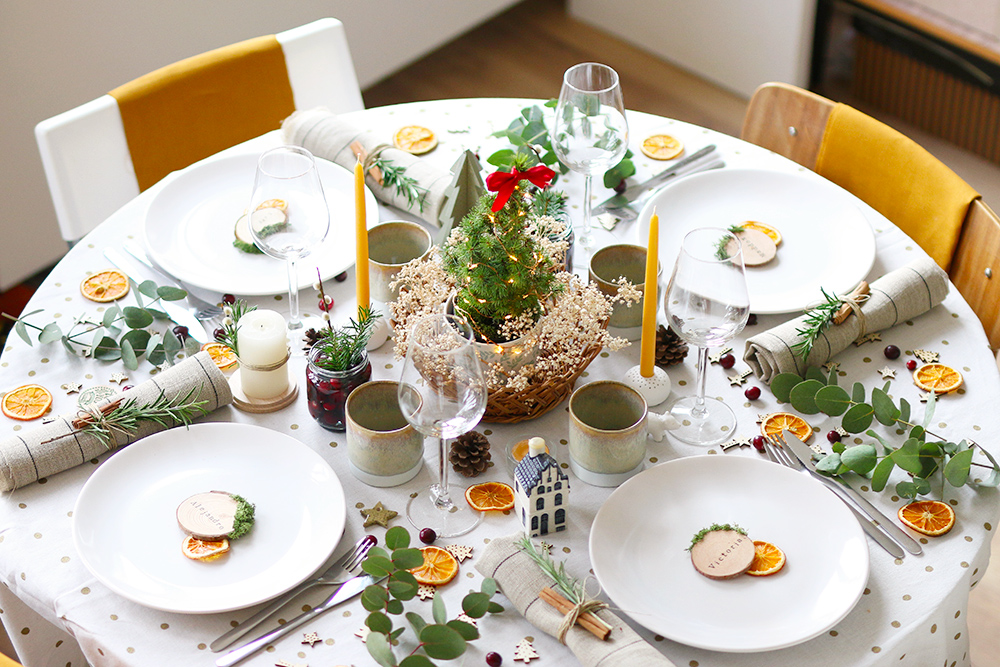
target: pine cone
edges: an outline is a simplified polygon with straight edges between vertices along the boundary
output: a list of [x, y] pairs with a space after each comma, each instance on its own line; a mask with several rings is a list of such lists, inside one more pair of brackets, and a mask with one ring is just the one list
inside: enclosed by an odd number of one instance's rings
[[688, 346], [673, 330], [668, 328], [663, 325], [659, 325], [656, 335], [655, 352], [655, 363], [662, 367], [680, 363], [684, 360], [688, 353]]
[[308, 328], [303, 335], [303, 341], [305, 345], [304, 351], [308, 352], [324, 335], [323, 330], [319, 330], [312, 328]]
[[473, 477], [477, 476], [488, 468], [491, 458], [489, 441], [484, 435], [476, 431], [471, 431], [456, 438], [451, 447], [449, 458], [454, 470], [466, 477]]

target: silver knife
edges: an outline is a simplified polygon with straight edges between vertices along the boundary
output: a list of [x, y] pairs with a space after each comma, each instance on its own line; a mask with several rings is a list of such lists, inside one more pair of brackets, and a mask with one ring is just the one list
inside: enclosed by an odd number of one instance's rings
[[812, 460], [812, 450], [790, 431], [784, 430], [784, 440], [792, 454], [806, 467], [808, 471], [825, 484], [838, 495], [852, 503], [872, 520], [890, 537], [911, 554], [918, 555], [922, 553], [922, 548], [917, 542], [867, 500], [847, 484], [839, 482], [816, 471], [815, 465]]
[[[203, 340], [205, 329], [202, 323], [187, 309], [174, 303], [161, 300], [156, 309], [166, 313], [169, 318], [177, 324], [187, 327], [191, 336], [197, 340]], [[111, 263], [120, 269], [132, 280], [139, 285], [144, 281], [143, 276], [150, 275], [143, 268], [140, 263], [114, 248], [105, 248], [103, 254]]]
[[366, 574], [354, 577], [341, 586], [322, 604], [292, 619], [278, 628], [230, 652], [218, 659], [215, 663], [217, 667], [229, 667], [238, 663], [293, 630], [343, 602], [360, 594], [368, 586], [385, 578], [381, 577], [377, 580], [370, 575]]
[[642, 183], [628, 187], [624, 193], [613, 196], [593, 208], [592, 215], [597, 215], [606, 211], [610, 211], [630, 205], [645, 194], [649, 194], [664, 184], [667, 180], [685, 171], [688, 166], [703, 159], [708, 159], [716, 150], [716, 145], [708, 145], [678, 162]]
[[845, 503], [847, 507], [854, 515], [861, 525], [864, 532], [896, 559], [902, 559], [905, 555], [903, 549], [882, 530], [881, 525], [861, 512], [852, 505]]

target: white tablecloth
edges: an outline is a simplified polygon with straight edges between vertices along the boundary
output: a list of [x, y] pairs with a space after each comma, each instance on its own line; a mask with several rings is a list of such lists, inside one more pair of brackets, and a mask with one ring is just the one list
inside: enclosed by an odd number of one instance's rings
[[[80, 489], [97, 466], [88, 463], [0, 498], [0, 615], [26, 666], [82, 665], [80, 650], [93, 665], [211, 665], [215, 658], [206, 645], [254, 610], [195, 616], [153, 611], [114, 594], [85, 568], [71, 541], [72, 510]], [[634, 626], [678, 666], [825, 665], [968, 665], [966, 610], [970, 588], [984, 575], [998, 510], [996, 491], [965, 487], [945, 492], [958, 514], [957, 526], [945, 537], [924, 539], [924, 555], [896, 560], [870, 541], [871, 575], [863, 597], [851, 613], [831, 630], [798, 646], [760, 654], [718, 653], [677, 644]], [[991, 436], [1000, 429], [1000, 380], [979, 321], [954, 289], [943, 304], [921, 318], [884, 333], [882, 342], [851, 348], [837, 357], [848, 380], [881, 387], [882, 346], [890, 342], [905, 350], [929, 348], [965, 374], [965, 389], [938, 402], [934, 429], [956, 439], [971, 437], [1000, 455]], [[463, 149], [475, 149], [483, 160], [506, 142], [487, 135], [506, 126], [529, 101], [489, 99], [418, 103], [357, 112], [350, 120], [387, 138], [402, 124], [421, 124], [437, 131], [440, 146], [426, 158], [449, 168]], [[428, 447], [427, 464], [414, 481], [391, 490], [369, 487], [351, 476], [344, 455], [345, 436], [324, 431], [310, 417], [302, 394], [291, 407], [268, 415], [251, 415], [228, 407], [209, 416], [210, 420], [257, 424], [292, 436], [320, 453], [336, 470], [348, 496], [347, 529], [337, 554], [364, 534], [358, 503], [368, 507], [379, 501], [402, 514], [410, 492], [431, 483], [436, 456]], [[44, 307], [43, 322], [52, 316], [63, 322], [97, 307], [79, 296], [78, 284], [87, 272], [107, 267], [101, 251], [128, 238], [140, 240], [144, 211], [159, 185], [122, 208], [72, 250], [40, 287], [26, 311]], [[66, 382], [105, 386], [121, 365], [71, 357], [57, 344], [29, 347], [12, 334], [0, 358], [0, 390], [35, 381], [53, 390], [55, 414], [73, 410], [77, 398], [59, 389]], [[318, 633], [325, 641], [310, 649], [297, 632], [244, 664], [263, 666], [282, 661], [314, 665], [375, 665], [355, 633], [366, 614], [357, 598], [301, 629]], [[804, 171], [796, 165], [759, 148], [703, 128], [630, 111], [631, 141], [640, 180], [665, 166], [641, 156], [637, 145], [655, 129], [679, 137], [691, 151], [716, 142], [729, 166]], [[532, 636], [543, 665], [576, 665], [569, 651], [510, 611], [479, 621], [482, 636], [456, 664], [483, 665], [485, 652], [498, 651], [512, 665], [515, 644]], [[592, 518], [612, 490], [593, 487], [573, 478], [567, 531], [548, 538], [571, 573], [584, 577], [590, 568], [587, 543]], [[553, 444], [555, 457], [566, 463], [567, 411], [561, 406], [538, 420], [508, 426], [481, 424], [479, 428], [491, 439], [496, 464], [483, 478], [511, 482], [503, 451], [509, 441], [539, 434]], [[767, 390], [751, 404], [715, 364], [708, 371], [708, 393], [728, 400], [738, 413], [737, 436], [754, 435], [756, 415], [781, 409]], [[866, 206], [862, 206], [876, 231], [878, 254], [869, 278], [877, 277], [923, 253], [914, 242]], [[620, 377], [639, 360], [637, 344], [618, 352], [602, 352], [579, 382]], [[516, 517], [496, 515], [464, 538], [443, 541], [482, 549], [491, 538], [516, 531]], [[479, 586], [472, 560], [463, 562], [458, 580], [440, 591], [453, 611], [468, 588]], [[648, 465], [707, 451], [668, 440], [648, 445]], [[336, 300], [335, 322], [356, 311], [352, 279], [327, 285]], [[397, 379], [400, 367], [388, 344], [372, 355], [374, 379]], [[692, 352], [682, 365], [670, 367], [675, 396], [692, 391], [696, 358]], [[783, 321], [787, 316], [762, 316], [732, 344], [740, 358], [744, 338]], [[558, 182], [571, 195], [573, 217], [579, 218], [582, 179], [571, 173]], [[892, 391], [918, 405], [918, 391], [902, 371], [893, 382]], [[891, 516], [902, 502], [890, 492], [865, 494]], [[600, 232], [599, 242], [636, 241], [630, 225], [620, 225], [613, 235]], [[234, 150], [258, 151], [279, 141], [273, 133]], [[31, 426], [0, 417], [0, 438]], [[282, 612], [284, 620], [323, 597], [322, 591]], [[836, 422], [819, 414], [809, 419], [822, 437]], [[258, 306], [282, 310], [286, 297], [252, 298]], [[752, 448], [724, 452], [713, 446], [708, 454], [760, 457]], [[304, 391], [304, 359], [293, 357], [291, 363]], [[129, 384], [147, 379], [149, 364], [129, 374]], [[301, 294], [304, 309], [315, 309], [315, 293], [307, 289]], [[587, 253], [577, 248], [577, 271], [586, 271]], [[381, 219], [398, 219], [400, 213], [382, 208]], [[595, 202], [610, 194], [597, 184]], [[385, 529], [368, 529], [381, 538]]]

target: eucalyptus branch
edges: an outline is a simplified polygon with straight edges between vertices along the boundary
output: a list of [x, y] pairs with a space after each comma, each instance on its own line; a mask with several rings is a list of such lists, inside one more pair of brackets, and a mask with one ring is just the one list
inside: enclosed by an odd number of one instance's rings
[[429, 189], [417, 185], [417, 180], [405, 174], [406, 168], [395, 164], [391, 160], [377, 156], [370, 165], [381, 170], [383, 177], [383, 185], [387, 187], [394, 187], [397, 193], [405, 197], [411, 210], [416, 203], [419, 211], [423, 212], [425, 204], [424, 198]]

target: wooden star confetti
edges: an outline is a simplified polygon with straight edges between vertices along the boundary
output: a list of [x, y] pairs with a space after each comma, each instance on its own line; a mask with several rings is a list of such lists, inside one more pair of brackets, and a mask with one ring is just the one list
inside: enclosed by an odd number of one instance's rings
[[877, 372], [881, 373], [882, 379], [895, 379], [896, 370], [892, 369], [887, 366], [885, 366]]
[[540, 545], [540, 549], [543, 553], [547, 555], [551, 553], [551, 549], [553, 548], [553, 545], [546, 542], [542, 541]]
[[123, 382], [129, 378], [126, 374], [120, 372], [116, 372], [111, 375], [109, 382], [114, 382], [120, 385]]
[[466, 613], [462, 613], [457, 616], [455, 620], [458, 620], [469, 624], [474, 627], [478, 627], [476, 620], [470, 617]]
[[396, 512], [385, 508], [381, 502], [377, 502], [372, 508], [359, 510], [365, 519], [363, 525], [365, 527], [369, 527], [376, 524], [384, 527], [388, 527], [388, 523], [399, 514]]
[[316, 631], [312, 631], [314, 632], [304, 633], [303, 637], [302, 644], [309, 644], [312, 648], [315, 643], [321, 642], [322, 640]]
[[763, 423], [767, 418], [769, 416], [768, 413], [758, 413], [755, 421], [758, 425], [759, 424]]
[[713, 364], [721, 362], [721, 358], [732, 351], [732, 347], [723, 347], [717, 352], [713, 354], [709, 355], [709, 362]]
[[840, 363], [838, 362], [830, 361], [822, 365], [822, 367], [828, 374], [834, 372], [839, 369]]
[[417, 594], [420, 600], [425, 600], [434, 599], [436, 592], [436, 587], [431, 585], [425, 584], [421, 584], [418, 586], [418, 590]]
[[513, 660], [516, 661], [522, 661], [526, 663], [529, 663], [531, 659], [538, 658], [540, 657], [528, 639], [523, 639], [515, 648]]
[[172, 365], [168, 360], [165, 360], [165, 361], [158, 365], [157, 367], [160, 372], [163, 372], [169, 369]]
[[721, 449], [725, 451], [732, 448], [738, 448], [744, 446], [748, 446], [752, 445], [752, 439], [747, 437], [741, 438], [735, 438], [721, 445]]
[[471, 557], [473, 547], [462, 545], [449, 545], [444, 548], [461, 563], [465, 560]]
[[849, 435], [848, 431], [841, 426], [836, 426], [833, 430], [839, 434], [842, 438], [844, 437], [848, 437]]
[[913, 349], [913, 355], [925, 363], [934, 363], [939, 361], [940, 356], [937, 352], [921, 349]]
[[353, 633], [354, 635], [360, 638], [363, 643], [366, 643], [367, 638], [371, 631], [367, 626], [368, 625], [364, 625]]
[[926, 403], [929, 399], [932, 393], [933, 392], [922, 392], [919, 397], [919, 401], [922, 403]]
[[880, 333], [876, 332], [866, 334], [858, 339], [854, 341], [855, 346], [859, 346], [863, 344], [882, 340]]
[[752, 373], [752, 369], [748, 368], [742, 372], [738, 375], [733, 375], [727, 376], [731, 386], [739, 386], [745, 383], [747, 379]]
[[61, 389], [65, 390], [67, 395], [80, 392], [82, 388], [82, 383], [74, 382], [69, 382], [61, 385]]
[[308, 667], [308, 664], [304, 663], [293, 663], [289, 661], [285, 660], [280, 660], [275, 663], [275, 667]]

